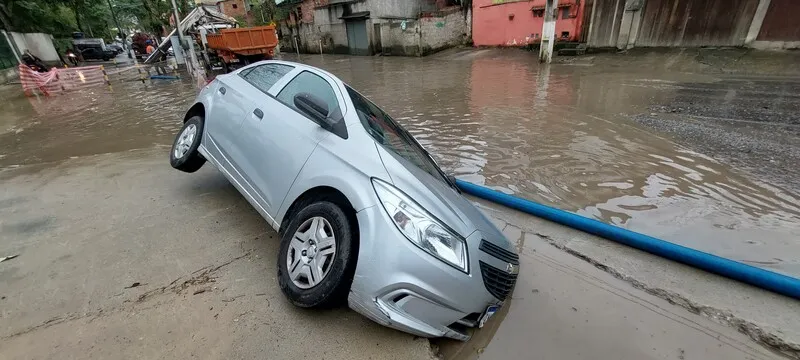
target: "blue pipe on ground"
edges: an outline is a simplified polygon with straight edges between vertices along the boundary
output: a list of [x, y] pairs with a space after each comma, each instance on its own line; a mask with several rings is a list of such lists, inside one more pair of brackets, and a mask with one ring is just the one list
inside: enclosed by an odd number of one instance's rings
[[152, 75], [151, 74], [150, 79], [161, 79], [174, 80], [179, 79], [179, 77], [170, 75]]
[[550, 207], [461, 180], [456, 180], [457, 186], [466, 193], [478, 197], [542, 218], [579, 230], [639, 249], [661, 257], [682, 263], [796, 299], [800, 299], [800, 279], [798, 279], [696, 250], [581, 216], [576, 214]]

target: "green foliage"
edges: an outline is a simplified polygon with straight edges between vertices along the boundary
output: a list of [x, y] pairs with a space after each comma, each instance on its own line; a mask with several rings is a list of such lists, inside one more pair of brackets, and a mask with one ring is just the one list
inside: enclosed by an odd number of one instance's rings
[[77, 23], [75, 18], [75, 14], [66, 4], [56, 1], [28, 0], [7, 0], [0, 7], [0, 25], [7, 30], [22, 32], [42, 32], [62, 36], [68, 35], [73, 31], [77, 31]]
[[[113, 8], [121, 27], [126, 34], [135, 29], [157, 34], [161, 33], [163, 28], [169, 28], [169, 20], [172, 13], [170, 0], [1, 0], [0, 5], [0, 27], [7, 30], [22, 32], [40, 32], [49, 33], [57, 37], [70, 37], [72, 32], [83, 31], [87, 36], [103, 38], [110, 40], [116, 36], [118, 30], [109, 8], [109, 3]], [[193, 0], [177, 0], [180, 14], [185, 15], [193, 9]]]
[[240, 24], [238, 25], [244, 27], [247, 23], [248, 25], [247, 19], [243, 16], [234, 16], [234, 19]]
[[60, 53], [64, 51], [68, 48], [72, 48], [72, 39], [70, 38], [54, 38], [53, 40], [53, 44], [56, 50]]
[[253, 19], [250, 25], [255, 26], [267, 25], [272, 24], [282, 19], [281, 15], [285, 12], [283, 9], [277, 7], [274, 0], [266, 0], [260, 1], [256, 0], [252, 0], [250, 13]]
[[[126, 19], [126, 23], [138, 25], [133, 27], [149, 33], [160, 34], [163, 28], [169, 28], [169, 20], [171, 13], [171, 5], [169, 0], [113, 0], [115, 10], [121, 23]], [[178, 1], [179, 4], [183, 4], [185, 10], [181, 11], [183, 15], [191, 11], [184, 1]]]

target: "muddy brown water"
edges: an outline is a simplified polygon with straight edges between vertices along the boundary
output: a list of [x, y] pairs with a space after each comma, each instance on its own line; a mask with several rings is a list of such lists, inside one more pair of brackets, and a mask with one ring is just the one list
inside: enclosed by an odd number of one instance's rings
[[[425, 59], [388, 57], [302, 56], [298, 60], [330, 70], [380, 105], [406, 127], [436, 156], [443, 167], [457, 177], [687, 246], [800, 277], [800, 242], [800, 185], [792, 183], [793, 172], [782, 178], [762, 178], [719, 161], [717, 154], [694, 151], [691, 141], [675, 138], [631, 120], [633, 115], [652, 114], [653, 106], [692, 103], [705, 109], [690, 116], [739, 117], [753, 105], [755, 94], [763, 94], [772, 111], [758, 110], [764, 114], [781, 114], [788, 127], [798, 126], [798, 95], [798, 82], [771, 79], [765, 83], [749, 81], [746, 86], [715, 76], [676, 72], [648, 72], [645, 64], [628, 63], [625, 68], [579, 63], [539, 67], [531, 53], [487, 50], [450, 53]], [[148, 85], [130, 81], [115, 84], [113, 93], [102, 87], [51, 98], [25, 98], [16, 86], [4, 86], [0, 93], [6, 101], [0, 106], [0, 167], [47, 163], [85, 155], [123, 151], [160, 144], [171, 144], [183, 114], [196, 93], [191, 81], [154, 81]], [[777, 167], [790, 168], [793, 157], [748, 164], [752, 168]], [[792, 144], [798, 144], [797, 135], [778, 132]], [[688, 115], [666, 110], [673, 119]], [[756, 113], [756, 124], [764, 118]]]

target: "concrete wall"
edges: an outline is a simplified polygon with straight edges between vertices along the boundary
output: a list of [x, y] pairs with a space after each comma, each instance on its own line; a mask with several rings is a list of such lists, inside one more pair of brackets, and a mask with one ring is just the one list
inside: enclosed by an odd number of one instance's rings
[[715, 46], [745, 46], [762, 49], [783, 49], [800, 48], [800, 26], [797, 26], [796, 15], [800, 8], [800, 2], [793, 0], [595, 0], [587, 44], [592, 47], [616, 47], [622, 49], [637, 47], [692, 47]]
[[418, 20], [390, 20], [385, 20], [380, 24], [381, 32], [381, 39], [382, 51], [384, 55], [415, 56], [420, 56], [420, 28]]
[[[380, 53], [395, 55], [419, 56], [463, 43], [470, 33], [471, 15], [463, 13], [459, 7], [453, 7], [440, 11], [436, 0], [365, 0], [340, 4], [333, 0], [319, 4], [318, 0], [307, 0], [291, 9], [301, 8], [300, 21], [291, 21], [281, 24], [281, 47], [283, 52], [295, 52], [295, 38], [301, 53], [319, 53], [321, 41], [323, 53], [349, 53], [346, 26], [346, 22], [339, 18], [346, 14], [369, 12], [369, 18], [364, 20], [371, 54]], [[418, 20], [420, 13], [431, 15]], [[406, 30], [402, 29], [402, 22], [406, 21]], [[423, 34], [422, 43], [419, 34]]]
[[800, 2], [795, 0], [761, 0], [754, 19], [754, 23], [748, 36], [748, 45], [761, 49], [795, 49], [800, 48], [800, 26], [797, 21], [797, 15], [800, 14]]
[[458, 9], [456, 11], [441, 17], [427, 17], [419, 19], [418, 23], [421, 30], [422, 55], [426, 55], [440, 50], [464, 44], [470, 33], [470, 29], [471, 15], [469, 11], [466, 14]]
[[[642, 9], [641, 27], [635, 40], [635, 46], [640, 47], [649, 47], [672, 46], [676, 47], [721, 46], [739, 46], [743, 45], [759, 0], [646, 0]], [[632, 0], [626, 1], [631, 4]]]
[[51, 34], [39, 33], [25, 33], [9, 32], [8, 35], [15, 43], [17, 48], [20, 52], [24, 52], [27, 48], [31, 53], [48, 63], [55, 63], [61, 61], [53, 43]]
[[626, 0], [595, 0], [590, 18], [590, 25], [589, 34], [587, 42], [587, 46], [602, 48], [616, 46], [620, 28], [620, 24], [625, 11], [625, 4]]
[[443, 49], [463, 44], [470, 34], [471, 17], [469, 11], [465, 14], [461, 9], [454, 9], [445, 15], [434, 17], [424, 17], [417, 20], [405, 20], [385, 19], [380, 23], [382, 51], [384, 55], [419, 56], [424, 56]]
[[370, 5], [371, 17], [400, 17], [415, 18], [422, 11], [421, 0], [373, 0], [368, 2]]
[[[545, 0], [500, 2], [496, 0], [474, 0], [472, 8], [473, 13], [472, 38], [475, 45], [482, 46], [522, 46], [532, 43], [538, 43], [541, 39], [541, 35], [544, 19], [542, 10], [535, 12], [530, 9], [537, 7], [544, 8]], [[561, 37], [562, 32], [569, 32], [568, 41], [574, 41], [579, 40], [586, 1], [566, 0], [560, 0], [559, 5], [570, 4], [567, 19], [563, 19], [562, 8], [559, 8], [556, 24], [556, 36]]]

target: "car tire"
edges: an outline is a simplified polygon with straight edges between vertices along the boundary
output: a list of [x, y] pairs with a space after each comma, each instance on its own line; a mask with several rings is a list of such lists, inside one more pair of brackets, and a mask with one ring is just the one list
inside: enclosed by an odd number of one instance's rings
[[[352, 282], [357, 256], [357, 240], [353, 238], [355, 233], [347, 216], [340, 206], [325, 200], [309, 203], [298, 211], [293, 217], [282, 235], [278, 261], [278, 280], [281, 290], [294, 305], [307, 308], [314, 307], [329, 307], [339, 305], [345, 302]], [[309, 288], [298, 286], [292, 279], [289, 262], [292, 251], [296, 260], [297, 251], [292, 244], [301, 226], [314, 219], [325, 219], [324, 226], [329, 226], [335, 241], [334, 247], [335, 251], [327, 267], [319, 266], [324, 273], [316, 284]], [[320, 249], [316, 256], [322, 254], [324, 249], [321, 244]], [[307, 265], [302, 259], [297, 266]]]
[[204, 128], [204, 119], [200, 116], [193, 116], [185, 122], [183, 127], [176, 137], [170, 152], [170, 163], [173, 168], [189, 173], [195, 172], [200, 169], [206, 160], [198, 151]]

